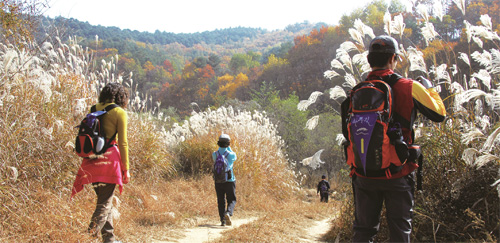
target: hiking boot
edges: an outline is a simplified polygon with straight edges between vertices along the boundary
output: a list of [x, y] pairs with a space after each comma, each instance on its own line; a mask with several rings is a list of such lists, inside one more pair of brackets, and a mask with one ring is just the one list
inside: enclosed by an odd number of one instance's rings
[[230, 216], [227, 212], [224, 217], [224, 220], [228, 226], [231, 226], [232, 224]]
[[221, 226], [225, 226], [226, 225], [226, 221], [225, 220], [221, 220]]

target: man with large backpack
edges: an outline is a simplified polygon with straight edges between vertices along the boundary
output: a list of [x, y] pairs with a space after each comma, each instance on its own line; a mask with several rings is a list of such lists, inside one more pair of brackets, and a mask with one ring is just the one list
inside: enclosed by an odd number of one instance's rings
[[328, 199], [330, 186], [328, 181], [326, 180], [326, 176], [324, 175], [322, 175], [322, 180], [318, 183], [317, 188], [317, 194], [319, 194], [321, 199], [320, 198], [320, 202], [323, 202], [328, 203]]
[[368, 61], [372, 69], [365, 81], [355, 86], [348, 97], [341, 105], [342, 123], [343, 134], [347, 141], [344, 146], [348, 163], [351, 167], [351, 172], [355, 209], [355, 219], [353, 223], [353, 242], [372, 242], [379, 229], [382, 206], [385, 201], [387, 221], [390, 233], [390, 242], [410, 242], [412, 214], [414, 201], [415, 169], [419, 167], [417, 160], [423, 160], [419, 148], [413, 144], [414, 140], [413, 126], [418, 111], [426, 117], [435, 122], [442, 122], [446, 114], [444, 105], [439, 95], [434, 89], [430, 81], [421, 77], [417, 78], [420, 82], [402, 77], [392, 71], [396, 67], [399, 56], [398, 44], [395, 39], [389, 36], [378, 36], [371, 41], [369, 47]]
[[[230, 145], [230, 137], [226, 134], [222, 134], [219, 138], [218, 143], [219, 149], [211, 154], [214, 161], [213, 173], [217, 197], [218, 209], [222, 227], [226, 225], [231, 226], [232, 224], [231, 220], [236, 202], [236, 197], [235, 190], [236, 186], [235, 182], [236, 180], [234, 175], [233, 166], [234, 163], [237, 158], [236, 153], [231, 150]], [[226, 200], [227, 202], [227, 209], [226, 206]]]

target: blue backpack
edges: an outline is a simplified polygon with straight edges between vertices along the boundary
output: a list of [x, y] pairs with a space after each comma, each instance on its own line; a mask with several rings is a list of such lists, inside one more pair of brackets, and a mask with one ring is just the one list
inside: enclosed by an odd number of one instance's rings
[[220, 154], [218, 150], [216, 153], [217, 157], [214, 163], [213, 171], [214, 175], [213, 176], [216, 184], [217, 183], [224, 183], [231, 179], [231, 172], [228, 168], [228, 164], [227, 157], [228, 153], [227, 150], [224, 154]]

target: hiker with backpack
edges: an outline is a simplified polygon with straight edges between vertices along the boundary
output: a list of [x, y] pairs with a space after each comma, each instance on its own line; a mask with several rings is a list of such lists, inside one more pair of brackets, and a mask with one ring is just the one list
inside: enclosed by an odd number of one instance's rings
[[[221, 227], [226, 225], [231, 226], [232, 224], [231, 220], [236, 202], [236, 196], [235, 192], [236, 186], [236, 180], [234, 175], [233, 166], [234, 163], [237, 158], [236, 153], [231, 150], [230, 145], [230, 137], [226, 134], [222, 134], [219, 138], [217, 143], [219, 147], [218, 150], [212, 153], [212, 157], [214, 162], [213, 173], [215, 184], [215, 188], [217, 196], [218, 210], [221, 223]], [[226, 206], [226, 200], [227, 202], [227, 209]]]
[[[426, 117], [435, 122], [441, 122], [445, 119], [446, 113], [444, 105], [438, 93], [434, 90], [432, 82], [422, 77], [417, 78], [418, 81], [402, 77], [393, 71], [397, 65], [399, 54], [397, 41], [389, 36], [378, 36], [371, 41], [367, 58], [372, 70], [364, 81], [355, 86], [341, 106], [343, 136], [348, 140], [344, 144], [347, 162], [351, 167], [351, 172], [355, 211], [355, 219], [353, 223], [353, 242], [372, 242], [379, 229], [381, 212], [383, 203], [385, 204], [387, 221], [389, 229], [391, 242], [409, 242], [410, 238], [413, 207], [414, 201], [415, 169], [421, 166], [422, 158], [419, 146], [414, 144], [414, 135], [413, 126], [418, 111]], [[417, 183], [419, 178], [417, 173]]]
[[326, 175], [322, 175], [322, 180], [318, 183], [317, 188], [317, 195], [320, 195], [320, 202], [323, 202], [328, 203], [329, 191], [330, 187], [329, 183], [326, 179]]
[[[108, 83], [101, 91], [99, 97], [99, 103], [92, 106], [91, 111], [79, 126], [79, 131], [75, 145], [75, 150], [79, 156], [83, 157], [82, 162], [73, 185], [71, 197], [83, 189], [84, 184], [91, 184], [97, 196], [97, 201], [95, 210], [91, 218], [87, 231], [95, 238], [100, 231], [104, 242], [115, 242], [114, 230], [111, 210], [113, 205], [112, 200], [116, 185], [118, 185], [121, 194], [123, 185], [130, 181], [127, 133], [128, 118], [125, 110], [129, 100], [129, 94], [125, 87], [117, 83]], [[99, 146], [98, 140], [101, 135], [105, 138], [104, 145]]]

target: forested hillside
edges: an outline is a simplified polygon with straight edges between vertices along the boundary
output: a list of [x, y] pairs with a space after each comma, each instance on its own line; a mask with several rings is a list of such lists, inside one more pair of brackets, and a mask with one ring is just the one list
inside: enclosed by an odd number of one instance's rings
[[[283, 57], [293, 45], [294, 36], [307, 34], [313, 29], [318, 29], [325, 24], [319, 23], [312, 24], [307, 22], [290, 25], [284, 30], [269, 31], [261, 29], [239, 27], [219, 30], [185, 34], [177, 34], [157, 31], [154, 33], [134, 31], [127, 29], [122, 30], [116, 27], [93, 26], [86, 22], [59, 17], [54, 19], [43, 18], [44, 27], [42, 31], [56, 31], [64, 36], [78, 36], [80, 45], [92, 49], [95, 53], [96, 63], [101, 59], [108, 61], [113, 57], [117, 75], [132, 84], [139, 93], [149, 95], [153, 101], [163, 101], [163, 108], [173, 107], [183, 114], [188, 110], [186, 104], [192, 103], [182, 100], [177, 103], [164, 102], [172, 97], [167, 98], [165, 93], [168, 87], [175, 87], [174, 83], [182, 81], [185, 70], [190, 70], [190, 64], [195, 66], [192, 70], [200, 73], [194, 78], [199, 79], [204, 75], [204, 80], [197, 81], [207, 83], [201, 85], [194, 82], [188, 90], [196, 89], [202, 93], [214, 88], [217, 78], [226, 75], [236, 76], [240, 73], [247, 76], [252, 68], [258, 67], [267, 62], [269, 56]], [[196, 102], [205, 107], [214, 103], [215, 98], [210, 98], [213, 93], [201, 99], [197, 97], [191, 101]], [[180, 92], [180, 96], [193, 95], [188, 92]], [[258, 74], [254, 69], [254, 76]]]

